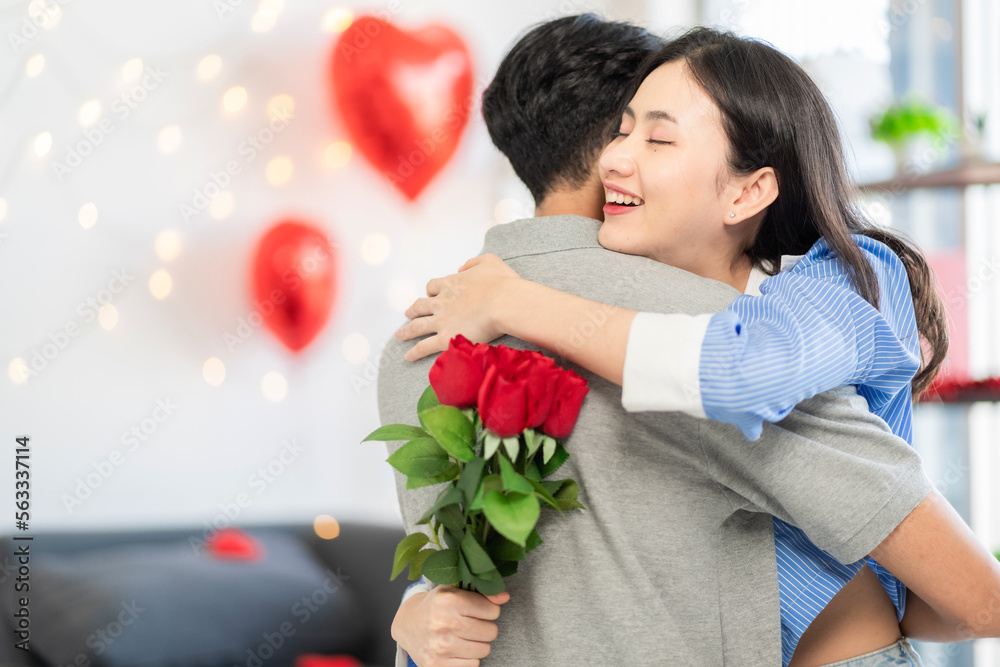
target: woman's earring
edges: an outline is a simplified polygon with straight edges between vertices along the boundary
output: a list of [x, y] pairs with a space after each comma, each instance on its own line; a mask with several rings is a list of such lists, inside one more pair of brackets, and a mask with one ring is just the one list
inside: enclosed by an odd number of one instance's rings
[[730, 212], [729, 216], [731, 217], [729, 218], [734, 218], [736, 217], [734, 212]]

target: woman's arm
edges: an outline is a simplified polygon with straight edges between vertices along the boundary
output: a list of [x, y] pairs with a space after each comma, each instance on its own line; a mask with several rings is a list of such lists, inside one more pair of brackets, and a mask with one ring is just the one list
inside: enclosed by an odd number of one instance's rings
[[640, 313], [597, 303], [524, 280], [493, 254], [472, 259], [456, 274], [428, 282], [428, 298], [418, 299], [405, 314], [414, 319], [396, 333], [401, 340], [437, 333], [414, 346], [406, 356], [411, 361], [446, 348], [449, 340], [460, 332], [474, 342], [487, 342], [507, 333], [554, 352], [623, 387], [622, 403], [627, 410], [679, 411], [737, 425], [750, 440], [758, 439], [764, 421], [780, 421], [800, 401], [843, 384], [858, 384], [874, 411], [908, 386], [920, 363], [918, 340], [905, 270], [897, 257], [869, 252], [883, 288], [882, 305], [885, 316], [855, 292], [838, 261], [819, 243], [795, 268], [764, 281], [762, 296], [739, 296], [727, 311], [710, 316]]
[[907, 637], [935, 642], [953, 642], [979, 638], [1000, 637], [1000, 563], [982, 544], [941, 494], [934, 490], [915, 508], [870, 555], [900, 580], [908, 587], [906, 610], [900, 628]]
[[428, 298], [418, 299], [406, 312], [407, 317], [415, 318], [397, 332], [397, 338], [403, 340], [433, 334], [416, 344], [406, 355], [406, 360], [413, 361], [445, 349], [453, 336], [461, 334], [473, 342], [487, 342], [508, 334], [547, 349], [617, 384], [622, 385], [622, 374], [630, 326], [636, 312], [588, 300], [522, 279], [497, 256], [489, 254], [470, 259], [457, 274], [432, 280], [427, 285]]

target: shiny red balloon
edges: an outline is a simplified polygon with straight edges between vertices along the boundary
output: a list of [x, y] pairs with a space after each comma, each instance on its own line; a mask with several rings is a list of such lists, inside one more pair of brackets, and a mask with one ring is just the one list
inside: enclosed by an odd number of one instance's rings
[[297, 352], [305, 347], [313, 340], [329, 319], [335, 298], [336, 260], [331, 243], [323, 232], [309, 225], [289, 220], [273, 226], [259, 241], [253, 259], [252, 288], [255, 308], [268, 328], [290, 349]]
[[404, 31], [374, 16], [362, 16], [355, 20], [337, 41], [332, 58], [332, 86], [334, 102], [357, 149], [394, 185], [410, 200], [414, 200], [454, 154], [467, 123], [472, 102], [473, 76], [469, 51], [460, 37], [447, 27], [435, 24], [413, 32]]

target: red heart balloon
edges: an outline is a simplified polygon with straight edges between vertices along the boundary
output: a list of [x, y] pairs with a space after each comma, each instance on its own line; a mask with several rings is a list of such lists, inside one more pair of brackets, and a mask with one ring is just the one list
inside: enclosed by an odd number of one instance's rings
[[467, 47], [459, 36], [443, 25], [432, 25], [414, 32], [405, 32], [374, 16], [361, 16], [337, 40], [332, 60], [333, 97], [353, 141], [361, 153], [410, 200], [414, 200], [451, 157], [468, 122], [473, 84], [471, 61]]
[[291, 350], [299, 351], [311, 342], [329, 319], [335, 296], [335, 258], [331, 244], [323, 232], [309, 225], [294, 221], [283, 221], [270, 229], [258, 243], [253, 262], [252, 290], [256, 308], [271, 331]]

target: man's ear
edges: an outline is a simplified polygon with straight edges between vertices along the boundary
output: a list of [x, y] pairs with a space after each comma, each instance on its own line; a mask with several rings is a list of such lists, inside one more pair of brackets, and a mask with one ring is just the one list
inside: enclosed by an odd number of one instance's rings
[[736, 196], [730, 201], [730, 209], [723, 219], [726, 224], [737, 224], [748, 219], [752, 218], [772, 204], [776, 199], [779, 193], [777, 177], [772, 167], [763, 167], [750, 174], [734, 178], [732, 183]]

